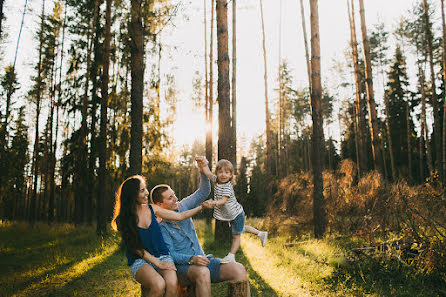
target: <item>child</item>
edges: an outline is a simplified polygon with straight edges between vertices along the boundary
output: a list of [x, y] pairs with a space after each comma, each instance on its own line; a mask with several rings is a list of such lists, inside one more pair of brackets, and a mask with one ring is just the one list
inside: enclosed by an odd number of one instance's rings
[[222, 158], [217, 164], [215, 172], [216, 176], [212, 174], [208, 167], [202, 172], [214, 182], [214, 199], [212, 202], [212, 206], [214, 206], [214, 211], [213, 215], [215, 219], [230, 222], [232, 230], [232, 244], [230, 252], [220, 261], [223, 263], [235, 262], [235, 254], [240, 247], [241, 233], [246, 232], [257, 235], [264, 247], [267, 241], [268, 232], [258, 230], [250, 226], [245, 226], [245, 214], [242, 205], [237, 202], [234, 192], [233, 186], [231, 182], [233, 180], [234, 170], [232, 163]]

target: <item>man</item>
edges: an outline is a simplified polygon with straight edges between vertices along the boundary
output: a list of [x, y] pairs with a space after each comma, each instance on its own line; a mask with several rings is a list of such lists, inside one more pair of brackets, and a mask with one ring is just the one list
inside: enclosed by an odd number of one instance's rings
[[[178, 279], [180, 284], [194, 283], [196, 288], [195, 293], [197, 297], [211, 297], [211, 283], [231, 280], [232, 281], [246, 281], [248, 280], [245, 268], [242, 264], [236, 262], [221, 264], [219, 258], [215, 258], [211, 255], [206, 256], [198, 240], [193, 222], [191, 218], [181, 221], [175, 221], [163, 220], [160, 224], [162, 234], [166, 244], [176, 265]], [[209, 196], [211, 188], [209, 179], [203, 173], [203, 168], [208, 167], [208, 161], [203, 157], [196, 157], [197, 162], [200, 172], [200, 188], [193, 194], [183, 199], [179, 202], [173, 190], [167, 185], [158, 185], [151, 190], [151, 196], [152, 202], [164, 208], [175, 211], [182, 212], [196, 207], [200, 204], [207, 208], [212, 208], [211, 203], [205, 200]], [[249, 283], [248, 288], [247, 296], [250, 296]]]

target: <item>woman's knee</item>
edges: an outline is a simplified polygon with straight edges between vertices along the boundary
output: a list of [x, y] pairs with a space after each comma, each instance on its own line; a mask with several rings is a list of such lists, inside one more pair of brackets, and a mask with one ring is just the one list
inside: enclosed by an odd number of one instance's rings
[[178, 285], [178, 280], [176, 274], [176, 273], [171, 274], [173, 275], [169, 275], [164, 278], [165, 282], [166, 289], [170, 289], [174, 288], [176, 291], [176, 289]]
[[147, 292], [147, 295], [144, 296], [149, 296], [149, 292], [150, 294], [150, 296], [164, 296], [164, 295], [166, 288], [166, 284], [164, 280], [163, 279], [152, 283], [150, 285], [148, 288], [145, 288], [144, 292]]

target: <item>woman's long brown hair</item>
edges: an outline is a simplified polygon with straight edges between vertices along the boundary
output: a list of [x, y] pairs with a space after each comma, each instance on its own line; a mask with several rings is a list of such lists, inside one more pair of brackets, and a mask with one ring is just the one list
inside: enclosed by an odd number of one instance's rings
[[139, 175], [135, 175], [128, 178], [120, 185], [115, 194], [115, 202], [113, 218], [111, 223], [113, 230], [120, 232], [123, 241], [125, 245], [130, 251], [134, 253], [138, 250], [142, 250], [143, 246], [139, 236], [137, 225], [138, 223], [138, 217], [136, 214], [136, 208], [141, 182], [145, 182], [145, 178]]

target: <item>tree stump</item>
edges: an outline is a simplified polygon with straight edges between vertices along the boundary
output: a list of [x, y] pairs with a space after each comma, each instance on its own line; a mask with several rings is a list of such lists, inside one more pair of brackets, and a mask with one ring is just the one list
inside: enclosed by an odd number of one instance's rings
[[228, 297], [246, 297], [247, 295], [248, 282], [246, 281], [242, 281], [244, 282], [228, 282]]

